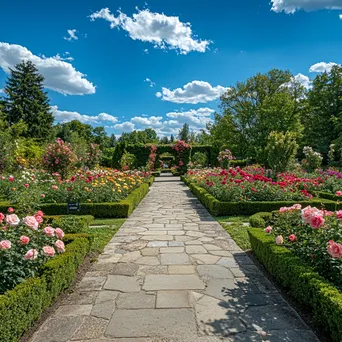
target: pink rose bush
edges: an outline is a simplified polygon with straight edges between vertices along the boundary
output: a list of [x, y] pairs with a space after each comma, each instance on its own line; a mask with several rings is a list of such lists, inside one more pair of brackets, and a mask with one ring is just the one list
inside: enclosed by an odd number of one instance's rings
[[65, 246], [62, 240], [64, 236], [64, 231], [60, 228], [55, 228], [43, 225], [43, 219], [44, 213], [38, 210], [34, 215], [26, 216], [21, 219], [15, 214], [6, 214], [0, 213], [0, 217], [2, 221], [0, 228], [0, 295], [13, 288], [25, 279], [36, 275], [40, 267], [48, 260], [54, 257], [56, 254], [65, 252]]
[[334, 283], [337, 287], [342, 289], [342, 228], [340, 224], [342, 216], [342, 210], [334, 212], [319, 209], [315, 207], [308, 206], [302, 209], [299, 205], [297, 205], [281, 209], [278, 214], [274, 214], [271, 221], [272, 225], [265, 228], [265, 233], [273, 236], [276, 244], [284, 246], [289, 249], [303, 261], [311, 266], [322, 276], [329, 281]]

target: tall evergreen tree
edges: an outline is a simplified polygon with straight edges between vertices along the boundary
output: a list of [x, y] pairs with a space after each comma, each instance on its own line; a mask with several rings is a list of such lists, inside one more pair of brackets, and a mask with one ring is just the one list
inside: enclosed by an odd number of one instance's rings
[[33, 138], [48, 138], [50, 135], [52, 126], [54, 119], [50, 109], [49, 100], [46, 93], [43, 89], [43, 84], [44, 78], [38, 71], [34, 64], [29, 61], [23, 61], [10, 70], [11, 74], [8, 78], [4, 89], [6, 96], [4, 100], [5, 110], [7, 117], [8, 124], [11, 126], [18, 123], [22, 120], [27, 126], [26, 136]]
[[173, 143], [175, 140], [174, 136], [175, 135], [171, 134], [170, 139], [170, 143]]
[[185, 122], [183, 126], [180, 130], [178, 135], [179, 139], [188, 143], [190, 140], [190, 132], [189, 125], [186, 123]]
[[109, 143], [109, 147], [115, 147], [117, 143], [117, 139], [115, 135], [116, 134], [111, 134]]

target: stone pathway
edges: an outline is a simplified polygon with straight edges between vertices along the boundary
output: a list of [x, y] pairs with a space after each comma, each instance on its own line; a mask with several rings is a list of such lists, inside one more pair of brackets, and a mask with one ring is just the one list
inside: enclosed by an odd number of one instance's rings
[[32, 338], [31, 342], [87, 341], [92, 342], [188, 342], [243, 341], [275, 341], [316, 342], [317, 338], [248, 257], [213, 218], [177, 177], [163, 176], [157, 179], [146, 197], [108, 245], [103, 253], [78, 285], [76, 291], [72, 293]]

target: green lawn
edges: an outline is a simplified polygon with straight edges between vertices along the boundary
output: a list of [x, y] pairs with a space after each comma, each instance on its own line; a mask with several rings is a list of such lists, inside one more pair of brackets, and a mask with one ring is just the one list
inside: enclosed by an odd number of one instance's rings
[[219, 217], [214, 217], [217, 221], [222, 222], [248, 222], [249, 220], [249, 216], [217, 216]]
[[116, 233], [121, 226], [125, 221], [125, 219], [95, 219], [91, 226], [103, 225], [105, 227], [97, 228], [89, 228], [89, 234], [93, 236], [93, 240], [91, 248], [91, 252], [98, 254], [102, 252], [105, 247]]
[[247, 234], [248, 227], [244, 226], [240, 223], [234, 223], [231, 225], [227, 225], [223, 224], [220, 222], [223, 227], [231, 236], [237, 244], [242, 250], [246, 250], [251, 249], [248, 233]]

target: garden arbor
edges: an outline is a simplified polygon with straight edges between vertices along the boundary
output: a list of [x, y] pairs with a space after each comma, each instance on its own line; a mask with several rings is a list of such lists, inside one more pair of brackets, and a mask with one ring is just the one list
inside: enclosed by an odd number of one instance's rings
[[154, 144], [138, 145], [127, 145], [120, 143], [117, 145], [113, 154], [113, 163], [114, 165], [119, 162], [125, 151], [129, 153], [134, 154], [136, 158], [134, 166], [135, 168], [144, 167], [148, 164], [150, 157], [152, 146], [156, 146], [155, 153], [156, 153], [155, 164], [156, 169], [160, 167], [160, 160], [164, 161], [169, 167], [176, 166], [186, 166], [191, 159], [191, 157], [194, 153], [199, 152], [206, 154], [209, 165], [217, 165], [218, 150], [214, 147], [209, 145], [195, 145], [193, 146], [180, 141], [179, 141], [174, 144], [159, 144], [153, 145]]

